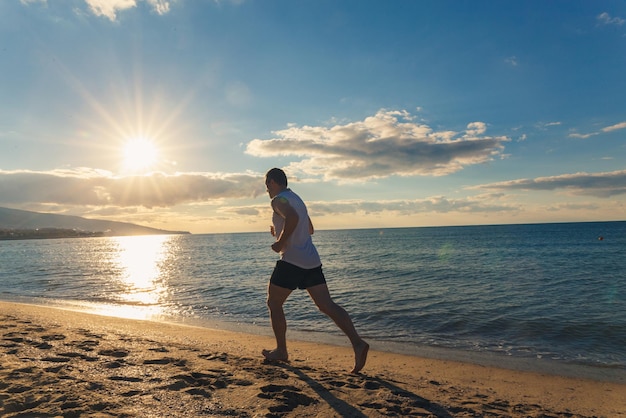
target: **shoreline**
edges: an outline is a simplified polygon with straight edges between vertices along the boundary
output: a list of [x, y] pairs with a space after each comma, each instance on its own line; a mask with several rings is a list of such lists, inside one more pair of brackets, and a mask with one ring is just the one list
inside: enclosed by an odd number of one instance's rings
[[0, 415], [10, 417], [27, 413], [37, 416], [46, 416], [91, 414], [95, 416], [283, 416], [288, 417], [313, 416], [432, 416], [443, 417], [466, 416], [600, 416], [613, 417], [626, 416], [626, 384], [561, 376], [380, 351], [373, 347], [362, 374], [349, 374], [354, 355], [349, 347], [289, 340], [291, 363], [267, 364], [262, 361], [260, 350], [273, 347], [273, 337], [181, 324], [163, 323], [98, 315], [59, 308], [1, 301], [0, 306]]
[[[626, 368], [601, 364], [595, 365], [547, 358], [525, 357], [516, 357], [502, 353], [482, 351], [482, 352], [438, 346], [431, 346], [369, 339], [365, 333], [363, 336], [368, 342], [373, 350], [393, 354], [397, 354], [444, 361], [449, 361], [527, 372], [532, 372], [572, 378], [579, 378], [613, 383], [626, 384]], [[74, 312], [117, 318], [195, 327], [211, 330], [221, 330], [249, 335], [269, 337], [273, 336], [269, 322], [264, 325], [205, 318], [176, 317], [153, 314], [140, 308], [136, 309], [125, 306], [109, 305], [88, 302], [21, 297], [14, 299], [0, 299], [0, 304], [4, 302], [39, 306], [67, 310]], [[309, 342], [341, 347], [350, 347], [349, 343], [345, 335], [335, 332], [305, 331], [289, 328], [287, 336], [289, 341]]]

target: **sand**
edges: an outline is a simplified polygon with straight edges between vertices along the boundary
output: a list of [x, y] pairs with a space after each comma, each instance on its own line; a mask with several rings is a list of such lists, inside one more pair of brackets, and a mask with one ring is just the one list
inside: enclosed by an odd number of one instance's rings
[[0, 302], [0, 417], [194, 417], [198, 416], [259, 417], [502, 417], [626, 417], [626, 384], [598, 381], [503, 369], [465, 363], [370, 351], [367, 365], [361, 374], [351, 374], [353, 355], [350, 348], [304, 342], [290, 341], [290, 363], [265, 364], [260, 354], [262, 348], [274, 348], [270, 337], [180, 325], [123, 319], [39, 306]]

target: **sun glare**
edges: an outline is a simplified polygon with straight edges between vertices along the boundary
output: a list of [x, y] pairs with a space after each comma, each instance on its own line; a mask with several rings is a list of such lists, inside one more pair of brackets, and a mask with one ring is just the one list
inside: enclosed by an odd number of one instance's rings
[[157, 163], [158, 157], [158, 151], [153, 141], [145, 138], [135, 138], [126, 142], [123, 149], [123, 166], [127, 171], [138, 172], [145, 171], [150, 169]]

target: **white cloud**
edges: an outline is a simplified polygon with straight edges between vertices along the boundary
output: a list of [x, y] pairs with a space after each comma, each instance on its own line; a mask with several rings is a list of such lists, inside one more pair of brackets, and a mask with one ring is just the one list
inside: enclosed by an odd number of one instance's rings
[[517, 67], [519, 64], [517, 57], [513, 56], [509, 57], [504, 60], [505, 62], [506, 63], [514, 67]]
[[619, 170], [619, 171], [595, 173], [584, 173], [586, 172], [545, 177], [540, 177], [533, 179], [520, 179], [493, 183], [470, 187], [470, 189], [505, 190], [545, 191], [564, 190], [576, 195], [583, 195], [607, 198], [615, 195], [626, 194], [626, 170]]
[[116, 21], [117, 13], [118, 11], [125, 10], [136, 6], [136, 0], [85, 0], [90, 9], [94, 14], [98, 16], [102, 16], [106, 17], [112, 21]]
[[569, 134], [569, 137], [575, 138], [586, 139], [593, 136], [596, 136], [600, 133], [595, 132], [594, 133], [582, 134], [577, 133], [573, 133]]
[[622, 122], [611, 126], [606, 127], [602, 129], [602, 132], [610, 132], [621, 129], [626, 129], [626, 122]]
[[611, 132], [622, 129], [626, 129], [626, 122], [622, 122], [617, 124], [609, 126], [603, 128], [599, 131], [585, 134], [573, 133], [569, 134], [569, 138], [570, 137], [585, 139], [590, 137], [599, 135], [603, 133]]
[[554, 126], [558, 126], [562, 125], [562, 122], [558, 121], [554, 121], [556, 122], [540, 122], [535, 125], [538, 129], [543, 129]]
[[195, 202], [203, 202], [228, 198], [235, 199], [257, 197], [265, 192], [262, 176], [248, 173], [237, 174], [188, 173], [172, 175], [157, 173], [147, 176], [117, 177], [106, 171], [89, 169], [70, 169], [44, 172], [23, 170], [15, 171], [0, 171], [0, 204], [20, 204], [35, 203], [63, 205], [103, 206], [126, 207], [169, 207], [180, 204]]
[[[117, 20], [117, 13], [137, 6], [137, 0], [85, 0], [91, 11], [98, 16], [103, 16], [112, 21]], [[161, 15], [168, 13], [170, 9], [170, 1], [166, 0], [145, 0], [152, 8], [157, 13]]]
[[597, 20], [601, 23], [607, 25], [621, 25], [625, 23], [626, 21], [625, 19], [618, 17], [611, 17], [608, 12], [604, 12], [597, 16]]
[[487, 126], [484, 122], [472, 122], [467, 125], [467, 129], [466, 132], [468, 136], [476, 136], [484, 134], [486, 132]]
[[432, 175], [437, 176], [449, 174], [460, 170], [466, 166], [484, 163], [500, 156], [509, 138], [484, 136], [487, 126], [482, 122], [469, 123], [464, 134], [448, 131], [436, 131], [427, 125], [413, 122], [413, 118], [407, 111], [391, 111], [381, 110], [376, 114], [361, 121], [328, 127], [316, 126], [292, 126], [273, 133], [278, 137], [266, 140], [256, 139], [248, 143], [246, 153], [259, 157], [290, 156], [301, 157], [301, 161], [291, 164], [292, 169], [301, 171], [309, 175], [321, 176], [327, 179], [350, 180], [362, 180], [392, 176]]
[[160, 16], [161, 15], [168, 13], [170, 10], [170, 2], [166, 0], [146, 0]]

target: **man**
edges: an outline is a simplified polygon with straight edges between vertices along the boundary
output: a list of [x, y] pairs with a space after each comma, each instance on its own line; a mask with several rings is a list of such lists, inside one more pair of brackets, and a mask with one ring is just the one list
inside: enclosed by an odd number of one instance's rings
[[299, 196], [287, 187], [287, 178], [283, 170], [274, 167], [266, 173], [265, 182], [273, 211], [271, 233], [277, 239], [271, 246], [272, 250], [280, 254], [280, 259], [277, 263], [270, 280], [267, 302], [270, 314], [271, 323], [275, 336], [277, 345], [274, 350], [263, 350], [264, 358], [273, 361], [288, 361], [288, 354], [286, 340], [286, 331], [287, 327], [283, 304], [295, 288], [306, 289], [318, 308], [333, 320], [351, 341], [355, 356], [355, 363], [351, 373], [358, 373], [366, 363], [369, 346], [358, 334], [348, 313], [331, 299], [322, 269], [322, 263], [311, 238], [314, 231], [306, 206]]

